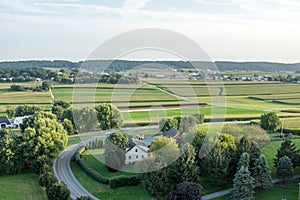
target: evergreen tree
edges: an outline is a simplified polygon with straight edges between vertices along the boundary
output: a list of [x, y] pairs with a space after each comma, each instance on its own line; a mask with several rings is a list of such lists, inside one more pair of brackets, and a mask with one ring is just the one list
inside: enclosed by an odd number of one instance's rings
[[229, 169], [230, 157], [228, 152], [229, 151], [224, 149], [219, 146], [215, 146], [212, 150], [203, 160], [202, 165], [202, 170], [203, 168], [205, 174], [207, 174], [208, 178], [209, 178], [213, 185], [222, 185], [226, 184], [226, 179], [229, 174]]
[[286, 156], [280, 158], [277, 164], [276, 170], [276, 174], [277, 178], [283, 180], [281, 181], [286, 182], [288, 180], [292, 179], [293, 175], [294, 175], [293, 164], [290, 158]]
[[251, 145], [250, 152], [249, 157], [250, 155], [249, 171], [250, 169], [251, 174], [253, 174], [253, 169], [255, 166], [256, 160], [260, 158], [261, 154], [261, 151], [259, 146], [255, 141], [251, 141]]
[[251, 149], [251, 142], [246, 138], [248, 137], [242, 137], [236, 146], [236, 150], [232, 157], [230, 164], [231, 167], [230, 170], [231, 173], [229, 174], [234, 175], [237, 171], [237, 164], [239, 161], [241, 156], [244, 152], [249, 153], [250, 153]]
[[259, 187], [263, 189], [267, 189], [272, 183], [271, 171], [268, 165], [266, 158], [262, 153], [258, 159], [256, 159], [255, 165], [253, 169], [253, 176], [255, 180], [255, 183], [258, 184]]
[[247, 154], [246, 152], [242, 154], [238, 163], [237, 171], [239, 171], [241, 167], [247, 168], [248, 170], [249, 166], [250, 158], [248, 152]]
[[274, 163], [276, 167], [279, 160], [279, 159], [285, 156], [289, 157], [291, 160], [293, 164], [293, 167], [296, 167], [298, 165], [299, 157], [299, 150], [296, 149], [295, 143], [288, 139], [285, 140], [285, 141], [281, 143], [281, 147], [277, 150], [276, 158], [274, 159]]
[[192, 182], [198, 182], [199, 176], [199, 168], [196, 164], [195, 157], [196, 156], [195, 149], [192, 145], [188, 144], [186, 148], [183, 149], [183, 153], [175, 162], [171, 167], [170, 165], [170, 170], [169, 175], [173, 182], [177, 184], [185, 181]]
[[242, 166], [239, 170], [235, 175], [235, 177], [233, 181], [233, 189], [231, 193], [231, 200], [252, 200], [254, 199], [253, 194], [254, 185], [253, 183], [254, 179], [250, 176], [250, 173], [247, 167]]
[[137, 163], [138, 164], [138, 168], [144, 172], [139, 175], [140, 177], [141, 182], [145, 190], [151, 194], [152, 195], [157, 197], [161, 196], [165, 196], [167, 193], [173, 189], [175, 185], [174, 184], [170, 179], [168, 175], [171, 174], [168, 172], [169, 168], [170, 167], [162, 167], [166, 164], [157, 160], [155, 162], [155, 158], [149, 158]]

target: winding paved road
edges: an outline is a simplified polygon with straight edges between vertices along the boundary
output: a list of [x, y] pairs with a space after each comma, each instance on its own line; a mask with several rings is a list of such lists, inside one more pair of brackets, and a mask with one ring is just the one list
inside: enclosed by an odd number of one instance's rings
[[[85, 146], [88, 142], [93, 140], [97, 138], [98, 139], [105, 139], [109, 135], [114, 132], [125, 132], [138, 131], [156, 128], [159, 126], [150, 126], [148, 127], [139, 127], [121, 130], [111, 130], [103, 131], [99, 132], [99, 136], [94, 137], [80, 142], [76, 144], [69, 147], [59, 154], [58, 158], [54, 162], [53, 166], [53, 170], [58, 180], [64, 182], [68, 187], [70, 191], [72, 200], [78, 197], [83, 196], [89, 196], [96, 200], [98, 199], [86, 190], [79, 182], [74, 175], [71, 169], [70, 165], [72, 157], [81, 146]], [[203, 123], [206, 124], [221, 124], [244, 123], [249, 123], [249, 121], [242, 121], [238, 122], [217, 122]], [[228, 194], [229, 190], [225, 190], [227, 191], [222, 191], [208, 195], [206, 199], [210, 199], [210, 195], [222, 196], [223, 195]], [[90, 132], [84, 133], [77, 136], [84, 136], [94, 134], [98, 132], [96, 132]], [[69, 136], [72, 137], [74, 136]]]
[[[98, 130], [99, 136], [90, 139], [84, 140], [76, 144], [69, 147], [59, 154], [58, 158], [54, 160], [53, 169], [54, 173], [58, 180], [64, 182], [68, 187], [70, 191], [72, 200], [78, 198], [76, 197], [85, 196], [89, 196], [96, 200], [98, 199], [86, 190], [79, 182], [74, 175], [71, 169], [70, 164], [72, 157], [81, 146], [85, 146], [88, 142], [93, 140], [97, 138], [98, 139], [104, 139], [110, 134], [114, 132], [118, 132], [122, 131], [123, 132], [138, 131], [156, 128], [158, 126], [152, 126], [148, 127], [140, 127], [122, 130], [111, 130], [99, 132]], [[80, 134], [80, 136], [85, 136], [90, 134], [94, 134], [97, 132], [88, 132], [90, 133]]]

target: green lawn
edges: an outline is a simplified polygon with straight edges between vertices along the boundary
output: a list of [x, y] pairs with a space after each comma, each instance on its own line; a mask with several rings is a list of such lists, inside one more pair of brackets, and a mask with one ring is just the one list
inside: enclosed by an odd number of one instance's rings
[[110, 188], [106, 185], [100, 183], [96, 181], [89, 176], [74, 162], [71, 163], [71, 168], [75, 176], [78, 180], [87, 190], [100, 199], [119, 200], [127, 199], [144, 200], [154, 200], [156, 199], [143, 190], [142, 186], [137, 186], [123, 187], [115, 189]]
[[107, 168], [104, 163], [105, 163], [104, 153], [104, 149], [94, 149], [92, 150], [88, 150], [83, 153], [83, 157], [87, 160], [85, 160], [88, 164], [91, 167], [98, 172], [104, 176], [109, 178], [122, 175], [136, 175], [134, 174], [125, 172], [128, 171], [134, 171], [134, 166], [132, 165], [128, 166], [124, 166], [122, 170], [124, 171], [120, 171], [113, 173], [109, 172]]
[[27, 173], [23, 173], [14, 175], [1, 175], [0, 178], [0, 199], [3, 200], [45, 200], [47, 199], [42, 188], [38, 185], [37, 176], [32, 172], [25, 172]]
[[[274, 178], [275, 176], [275, 167], [273, 161], [273, 157], [274, 159], [278, 149], [280, 148], [281, 144], [284, 141], [275, 141], [268, 144], [268, 145], [262, 148], [262, 153], [266, 156], [268, 163], [268, 164], [272, 169], [272, 174]], [[293, 139], [292, 141], [294, 142], [298, 150], [300, 147], [300, 139]], [[296, 167], [295, 172], [296, 173], [300, 173], [300, 167]]]
[[[269, 189], [267, 192], [262, 192], [258, 191], [253, 195], [255, 196], [255, 200], [284, 200], [282, 199], [289, 200], [297, 200], [298, 198], [298, 194], [299, 188], [298, 184], [300, 180], [293, 180], [287, 185], [275, 184], [271, 187]], [[216, 198], [213, 199], [215, 200], [230, 200], [229, 195], [227, 195], [222, 197]]]

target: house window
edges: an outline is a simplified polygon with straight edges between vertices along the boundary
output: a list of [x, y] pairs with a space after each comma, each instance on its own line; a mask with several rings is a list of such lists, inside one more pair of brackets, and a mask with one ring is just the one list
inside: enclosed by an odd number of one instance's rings
[[131, 156], [129, 156], [128, 159], [131, 159]]
[[135, 152], [138, 152], [138, 149], [135, 149]]
[[144, 155], [142, 155], [142, 158], [144, 158]]
[[138, 159], [138, 155], [137, 154], [136, 159]]

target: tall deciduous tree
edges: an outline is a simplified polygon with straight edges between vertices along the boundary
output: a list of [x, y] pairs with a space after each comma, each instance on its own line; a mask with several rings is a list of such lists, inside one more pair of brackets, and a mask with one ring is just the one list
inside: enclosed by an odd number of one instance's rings
[[108, 169], [113, 172], [113, 171], [117, 171], [121, 169], [125, 162], [125, 151], [128, 145], [128, 137], [126, 134], [118, 133], [113, 133], [106, 139], [105, 146], [105, 163]]
[[41, 108], [37, 106], [23, 105], [16, 107], [15, 112], [15, 117], [24, 116], [32, 115], [36, 112], [42, 111], [41, 110]]
[[263, 129], [270, 131], [274, 131], [278, 130], [278, 127], [279, 129], [281, 123], [279, 118], [276, 114], [275, 112], [271, 112], [269, 113], [264, 114], [261, 116], [261, 120], [260, 124]]
[[271, 186], [272, 182], [271, 171], [268, 165], [266, 158], [262, 153], [258, 159], [257, 158], [253, 169], [253, 176], [255, 180], [255, 183], [259, 185], [257, 186], [263, 189], [266, 189]]
[[20, 137], [13, 133], [8, 133], [1, 137], [0, 138], [0, 173], [20, 173], [23, 168], [23, 147], [21, 144], [22, 142]]
[[56, 116], [50, 113], [45, 112], [36, 113], [33, 117], [33, 124], [30, 124], [25, 130], [22, 136], [26, 144], [27, 144], [25, 149], [26, 151], [26, 155], [33, 160], [39, 157], [44, 155], [51, 159], [56, 157], [60, 151], [66, 147], [68, 139], [67, 134], [62, 125], [57, 122]]
[[178, 158], [179, 152], [178, 144], [171, 138], [163, 137], [158, 137], [153, 140], [148, 151], [155, 159], [160, 160], [160, 162], [164, 162], [165, 164], [169, 164], [176, 160]]
[[[97, 125], [97, 114], [94, 108], [83, 108], [81, 109], [73, 109], [72, 112], [73, 123], [76, 128], [79, 132], [86, 132], [95, 130], [95, 128]], [[71, 114], [69, 112], [65, 113], [67, 115]]]
[[97, 112], [97, 118], [99, 123], [102, 130], [106, 130], [114, 128], [118, 128], [122, 127], [123, 123], [123, 119], [122, 115], [117, 107], [111, 104], [110, 104], [103, 103], [95, 107], [95, 109]]
[[47, 81], [43, 81], [42, 84], [42, 90], [44, 90], [48, 91], [50, 88], [51, 87], [49, 82]]
[[64, 119], [63, 124], [64, 129], [65, 129], [68, 134], [69, 135], [73, 135], [74, 133], [74, 129], [73, 125], [71, 121], [67, 119]]
[[10, 117], [10, 119], [14, 117], [15, 110], [10, 108], [7, 108], [9, 109], [5, 109], [7, 110], [5, 111], [8, 117], [9, 119]]
[[70, 103], [66, 101], [62, 100], [55, 100], [53, 106], [59, 106], [63, 108], [64, 109], [68, 109], [70, 107]]

